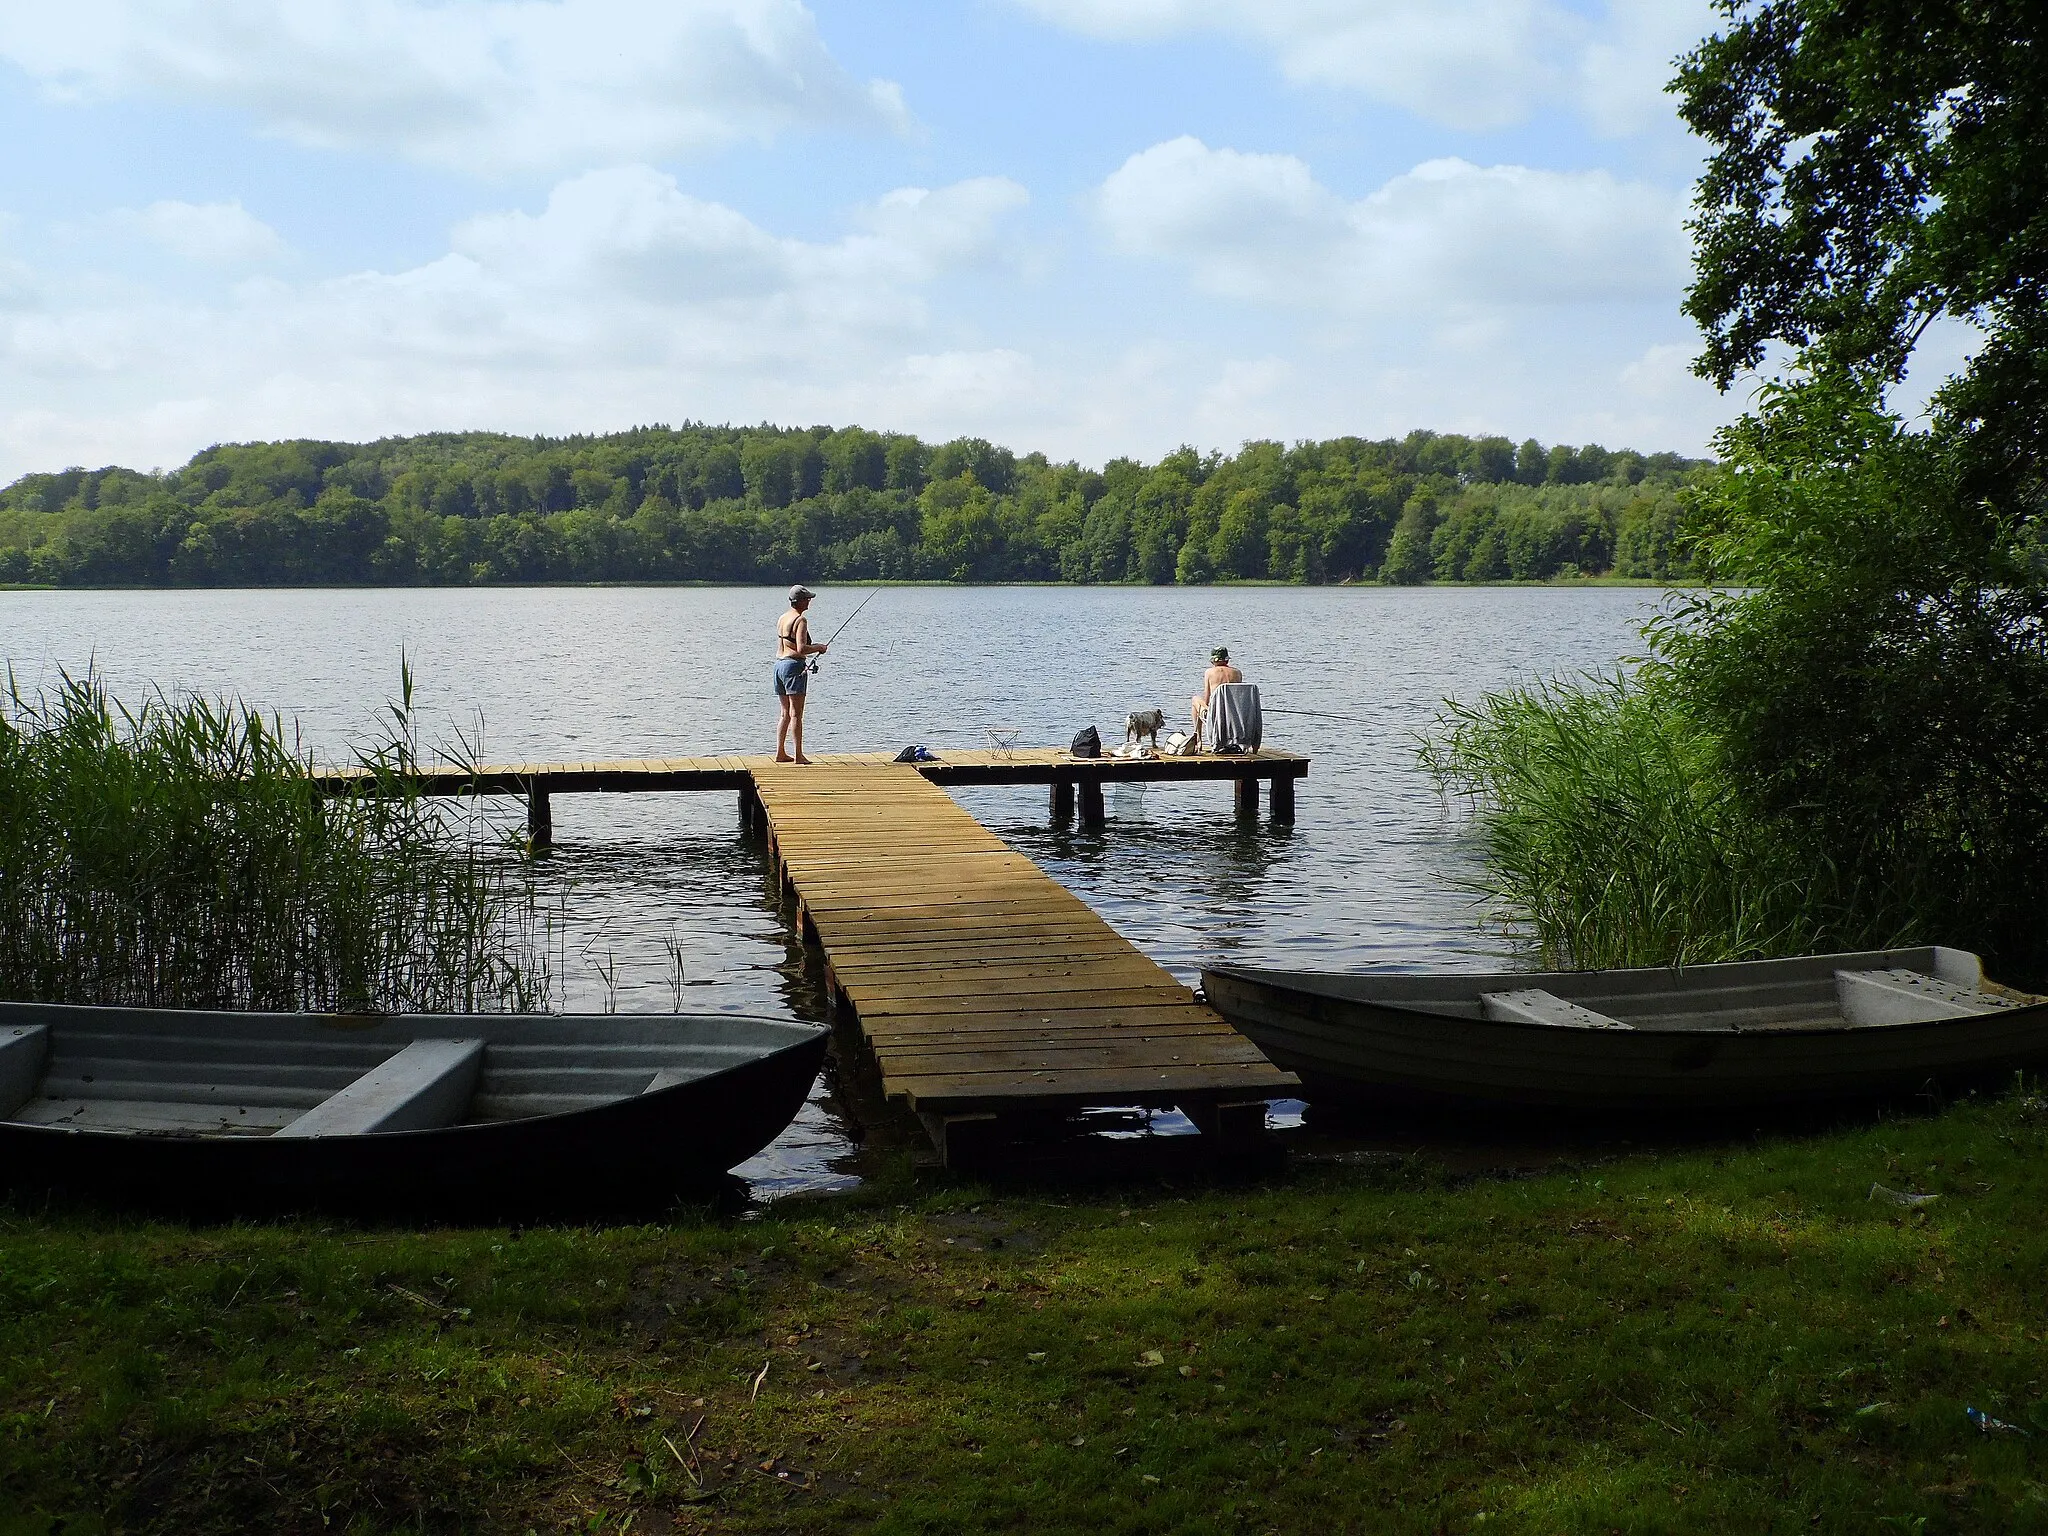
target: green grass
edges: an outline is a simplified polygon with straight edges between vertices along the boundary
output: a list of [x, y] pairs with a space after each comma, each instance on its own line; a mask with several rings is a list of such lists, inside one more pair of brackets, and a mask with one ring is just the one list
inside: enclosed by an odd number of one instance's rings
[[[1460, 1179], [1411, 1161], [1308, 1169], [1264, 1185], [1049, 1192], [884, 1179], [864, 1192], [733, 1223], [691, 1213], [635, 1228], [387, 1232], [319, 1222], [195, 1228], [17, 1203], [0, 1211], [0, 1531], [663, 1531], [2024, 1531], [2048, 1529], [2048, 1228], [2048, 1103], [2019, 1091], [1926, 1116], [1677, 1154], [1635, 1155], [1537, 1177]], [[1868, 1197], [1872, 1183], [1941, 1196], [1916, 1210]], [[1984, 1434], [1964, 1419], [1966, 1404], [2034, 1432]]]

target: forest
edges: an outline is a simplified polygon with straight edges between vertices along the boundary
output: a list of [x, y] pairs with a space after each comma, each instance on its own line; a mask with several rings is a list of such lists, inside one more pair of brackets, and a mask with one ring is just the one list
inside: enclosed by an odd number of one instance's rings
[[1201, 583], [1247, 579], [1303, 583], [1534, 580], [1605, 574], [1652, 580], [1686, 579], [1680, 493], [1711, 466], [1677, 456], [1416, 431], [1403, 439], [1248, 443], [1233, 457], [1183, 447], [1151, 465], [1120, 457], [1098, 471], [966, 438], [940, 444], [858, 428], [682, 425], [595, 436], [528, 438], [481, 432], [389, 438], [365, 445], [305, 440], [213, 446], [168, 473], [111, 468], [28, 474], [0, 492], [0, 583], [69, 586], [469, 585], [531, 582], [885, 580]]

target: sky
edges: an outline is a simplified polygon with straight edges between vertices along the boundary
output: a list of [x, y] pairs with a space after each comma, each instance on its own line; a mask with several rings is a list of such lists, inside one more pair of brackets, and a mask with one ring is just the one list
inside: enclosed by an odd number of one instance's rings
[[1675, 59], [1713, 27], [1701, 0], [636, 0], [0, 0], [0, 481], [72, 464], [172, 467], [213, 442], [480, 429], [560, 435], [685, 422], [861, 425], [942, 440], [966, 434], [1086, 463], [1243, 443], [1431, 429], [1698, 454], [1743, 405], [1689, 374], [1699, 337], [1678, 309], [1689, 274], [1684, 221], [1701, 156], [1664, 89]]

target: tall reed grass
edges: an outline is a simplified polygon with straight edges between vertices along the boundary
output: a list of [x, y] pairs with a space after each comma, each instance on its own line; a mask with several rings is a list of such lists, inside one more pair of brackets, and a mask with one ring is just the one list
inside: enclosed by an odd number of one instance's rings
[[452, 1012], [523, 1010], [544, 1006], [549, 986], [544, 950], [535, 944], [534, 894], [519, 866], [469, 813], [421, 798], [404, 776], [413, 759], [410, 671], [389, 738], [358, 756], [366, 773], [359, 792], [324, 796], [313, 781], [311, 760], [277, 723], [237, 703], [159, 696], [132, 710], [111, 701], [99, 677], [66, 678], [53, 692], [24, 695], [10, 677], [6, 710], [0, 712], [0, 995], [13, 1000], [278, 1010]]
[[1446, 792], [1469, 798], [1486, 848], [1485, 872], [1475, 884], [1497, 920], [1549, 969], [1579, 969], [1712, 962], [1907, 941], [1913, 927], [1903, 916], [1850, 898], [1839, 875], [1775, 819], [1750, 805], [1725, 767], [1720, 741], [1642, 679], [1591, 678], [1492, 693], [1476, 705], [1448, 704], [1421, 759]]

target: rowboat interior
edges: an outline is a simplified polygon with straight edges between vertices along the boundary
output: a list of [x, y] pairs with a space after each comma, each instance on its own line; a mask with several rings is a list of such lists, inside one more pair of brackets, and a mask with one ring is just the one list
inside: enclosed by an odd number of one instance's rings
[[1985, 984], [1977, 956], [1966, 951], [1932, 946], [1913, 949], [1782, 961], [1575, 973], [1393, 974], [1264, 973], [1270, 978], [1310, 991], [1416, 1013], [1453, 1018], [1596, 1030], [1755, 1032], [1846, 1030], [1957, 1019], [2002, 1012], [2039, 1000]]
[[140, 1009], [14, 1005], [0, 1015], [0, 1123], [143, 1136], [261, 1138], [327, 1138], [522, 1120], [590, 1109], [708, 1077], [815, 1034], [809, 1026], [716, 1015], [638, 1020], [621, 1017], [378, 1017], [166, 1012]]

